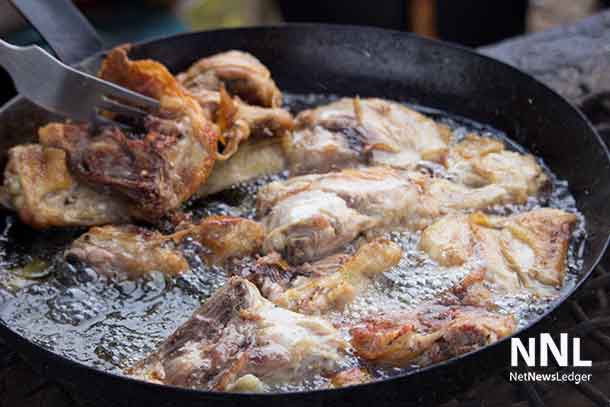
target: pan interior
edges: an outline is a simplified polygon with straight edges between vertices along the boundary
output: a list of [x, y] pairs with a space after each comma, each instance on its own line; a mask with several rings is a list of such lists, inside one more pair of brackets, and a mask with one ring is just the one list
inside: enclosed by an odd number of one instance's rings
[[[171, 279], [155, 273], [139, 281], [108, 282], [86, 267], [68, 265], [61, 258], [62, 249], [84, 231], [79, 229], [44, 232], [34, 231], [23, 225], [11, 213], [3, 213], [0, 241], [0, 319], [18, 333], [32, 341], [60, 355], [105, 371], [120, 372], [148, 353], [190, 316], [195, 309], [227, 280], [226, 273], [220, 268], [206, 266], [199, 257], [197, 244], [187, 242], [183, 247], [193, 271]], [[404, 250], [402, 261], [345, 311], [328, 315], [333, 321], [347, 323], [382, 310], [410, 308], [435, 296], [455, 283], [462, 275], [454, 270], [441, 271], [416, 249], [419, 233], [393, 232], [389, 237], [401, 245]], [[540, 199], [530, 199], [526, 205], [496, 207], [495, 213], [504, 215], [521, 212], [541, 206], [558, 208], [578, 214], [578, 223], [572, 236], [567, 263], [568, 271], [564, 287], [556, 292], [556, 298], [571, 291], [579, 276], [583, 265], [586, 224], [566, 181], [556, 176], [541, 162], [552, 180], [552, 193]], [[285, 178], [287, 174], [282, 173], [231, 188], [204, 200], [189, 202], [188, 207], [198, 218], [214, 214], [254, 217], [254, 199], [257, 189], [271, 180]], [[437, 110], [411, 106], [450, 126], [457, 139], [472, 131], [500, 139], [516, 151], [526, 152], [525, 148], [510, 140], [504, 132], [489, 126]], [[551, 300], [533, 302], [530, 297], [506, 297], [500, 305], [500, 312], [516, 314], [521, 328], [551, 307]], [[337, 95], [305, 94], [285, 94], [286, 107], [294, 113], [335, 100]], [[325, 379], [318, 377], [305, 382], [276, 387], [276, 391], [308, 390], [323, 387]], [[376, 378], [390, 377], [417, 367], [410, 366], [403, 369], [373, 368]], [[346, 363], [356, 366], [362, 363], [354, 357]]]

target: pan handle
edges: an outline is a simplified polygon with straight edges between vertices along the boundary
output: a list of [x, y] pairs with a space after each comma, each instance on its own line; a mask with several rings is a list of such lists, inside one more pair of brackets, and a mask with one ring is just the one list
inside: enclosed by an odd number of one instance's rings
[[85, 58], [94, 54], [102, 49], [102, 43], [94, 28], [70, 0], [9, 0], [13, 5], [23, 16], [40, 34], [44, 38], [60, 60], [69, 65], [79, 62]]

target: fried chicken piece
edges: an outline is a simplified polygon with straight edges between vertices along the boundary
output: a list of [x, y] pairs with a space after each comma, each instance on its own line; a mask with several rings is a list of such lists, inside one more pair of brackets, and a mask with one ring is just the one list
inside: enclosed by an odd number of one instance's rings
[[359, 356], [369, 361], [383, 365], [403, 367], [407, 365], [416, 365], [425, 366], [452, 358], [490, 344], [511, 334], [516, 328], [514, 317], [491, 312], [481, 308], [463, 306], [459, 307], [448, 307], [437, 305], [424, 305], [412, 311], [406, 311], [391, 315], [384, 315], [372, 318], [351, 330], [352, 339], [351, 343]]
[[474, 243], [469, 219], [469, 215], [459, 214], [444, 217], [427, 227], [422, 233], [419, 244], [419, 248], [425, 252], [440, 265], [448, 267], [459, 266], [465, 263], [471, 258], [474, 253]]
[[501, 141], [488, 137], [484, 137], [474, 134], [468, 134], [462, 141], [451, 147], [448, 159], [448, 171], [452, 178], [462, 184], [472, 187], [481, 187], [491, 185], [495, 185], [504, 189], [510, 194], [510, 201], [517, 203], [526, 203], [528, 196], [535, 196], [549, 184], [549, 178], [533, 156], [506, 150], [504, 145]]
[[268, 232], [264, 244], [264, 251], [268, 253], [277, 251], [290, 262], [296, 264], [321, 258], [335, 251], [353, 240], [362, 232], [373, 228], [377, 223], [374, 219], [348, 207], [345, 201], [335, 194], [318, 191], [306, 191], [282, 200], [263, 221]]
[[444, 214], [458, 211], [473, 210], [480, 210], [503, 204], [515, 203], [511, 194], [508, 190], [498, 185], [492, 184], [476, 188], [472, 188], [441, 178], [429, 178], [422, 184], [425, 191], [423, 195], [427, 196], [429, 201], [436, 204], [437, 210], [440, 214]]
[[195, 63], [185, 72], [178, 75], [178, 79], [187, 89], [203, 89], [217, 92], [223, 85], [232, 95], [236, 95], [249, 104], [265, 107], [279, 107], [282, 103], [281, 93], [274, 82], [268, 69], [254, 56], [245, 52], [232, 50], [205, 57]]
[[575, 215], [558, 209], [544, 208], [511, 216], [507, 220], [490, 217], [476, 217], [475, 222], [482, 227], [475, 229], [475, 234], [484, 227], [497, 228], [501, 230], [500, 247], [508, 266], [517, 270], [521, 284], [527, 287], [534, 285], [534, 280], [545, 285], [562, 286], [565, 277], [566, 269], [565, 265], [572, 229], [577, 219]]
[[295, 130], [287, 140], [287, 149], [292, 174], [299, 174], [318, 172], [325, 172], [365, 164], [372, 165], [385, 165], [397, 168], [411, 168], [421, 160], [425, 160], [444, 163], [448, 149], [446, 135], [434, 121], [398, 103], [380, 99], [344, 98], [331, 104], [304, 111], [297, 116]]
[[565, 277], [567, 252], [572, 229], [576, 221], [576, 215], [556, 209], [543, 208], [506, 217], [490, 216], [479, 213], [465, 215], [444, 217], [423, 231], [419, 247], [442, 266], [458, 266], [470, 261], [481, 261], [480, 269], [476, 270], [459, 289], [464, 289], [471, 285], [484, 280], [497, 288], [513, 292], [524, 288], [542, 296], [549, 289], [562, 286]]
[[188, 263], [171, 238], [158, 232], [132, 225], [125, 225], [121, 226], [106, 226], [93, 228], [73, 242], [70, 248], [66, 250], [64, 257], [71, 262], [77, 261], [94, 269], [97, 273], [110, 278], [123, 277], [131, 279], [136, 279], [148, 273], [159, 272], [169, 275], [175, 275], [188, 271]]
[[373, 278], [377, 275], [384, 272], [397, 265], [403, 252], [398, 245], [388, 240], [378, 239], [361, 247], [354, 255], [350, 257], [333, 273], [315, 278], [301, 278], [294, 281], [291, 288], [272, 300], [275, 303], [285, 308], [305, 314], [321, 314], [330, 310], [341, 310], [349, 303], [353, 301], [360, 291], [364, 290]]
[[262, 246], [265, 234], [265, 230], [260, 223], [244, 218], [228, 216], [211, 216], [194, 225], [188, 224], [173, 234], [173, 239], [182, 239], [189, 236], [207, 248], [211, 252], [204, 256], [205, 260], [210, 264], [221, 264], [231, 258], [237, 258], [251, 255], [258, 252]]
[[[126, 75], [121, 65], [125, 63], [117, 55], [115, 63], [112, 59], [113, 55], [109, 56], [100, 73], [102, 77], [146, 94], [159, 98], [169, 89], [171, 93], [181, 94], [186, 88], [189, 98], [200, 104], [200, 112], [209, 120], [219, 125], [225, 147], [222, 153], [218, 155], [218, 159], [225, 160], [235, 153], [240, 142], [254, 136], [283, 136], [292, 129], [294, 122], [291, 113], [279, 108], [281, 104], [281, 94], [270, 77], [269, 71], [253, 56], [237, 51], [231, 51], [202, 59], [186, 72], [174, 78], [165, 74], [160, 75], [154, 61], [137, 61], [142, 71], [162, 79], [164, 87], [154, 81], [151, 87], [148, 81], [141, 81], [135, 77], [140, 73], [133, 69]], [[223, 91], [225, 88], [239, 97], [233, 98]], [[240, 98], [249, 103], [242, 102]]]
[[471, 187], [480, 187], [488, 184], [487, 180], [475, 172], [472, 166], [474, 161], [490, 153], [498, 153], [504, 151], [505, 147], [503, 142], [490, 137], [484, 137], [474, 133], [469, 133], [458, 143], [450, 147], [447, 162], [447, 170], [453, 180], [461, 184]]
[[523, 203], [527, 201], [528, 196], [534, 196], [550, 182], [548, 177], [532, 155], [525, 155], [510, 151], [503, 151], [501, 152], [488, 154], [478, 159], [474, 160], [473, 165], [474, 172], [482, 177], [489, 184], [499, 185], [508, 190], [516, 203]]
[[281, 307], [305, 314], [322, 314], [331, 310], [340, 310], [355, 299], [359, 292], [364, 290], [374, 277], [397, 265], [403, 252], [398, 245], [386, 239], [377, 239], [363, 245], [353, 255], [345, 254], [331, 256], [313, 263], [299, 266], [290, 266], [275, 254], [259, 259], [253, 268], [238, 271], [257, 285], [265, 297]]
[[337, 330], [328, 322], [316, 317], [302, 315], [279, 307], [262, 297], [253, 284], [241, 278], [234, 277], [209, 299], [153, 353], [128, 370], [127, 374], [152, 382], [204, 390], [259, 391], [270, 385], [300, 381], [317, 374], [335, 374], [346, 356], [347, 344]]
[[286, 110], [278, 108], [264, 108], [256, 106], [250, 106], [238, 100], [231, 100], [226, 93], [221, 92], [221, 104], [219, 109], [216, 114], [216, 122], [219, 123], [223, 141], [226, 144], [221, 154], [219, 154], [219, 159], [224, 160], [230, 158], [237, 150], [240, 144], [251, 137], [274, 137], [281, 138], [289, 134], [295, 124], [291, 114]]
[[385, 167], [371, 167], [354, 170], [350, 169], [332, 173], [294, 177], [285, 181], [274, 182], [259, 190], [257, 201], [257, 210], [266, 226], [268, 233], [264, 246], [266, 252], [278, 251], [287, 261], [295, 264], [318, 259], [332, 253], [361, 234], [374, 233], [399, 227], [411, 230], [421, 230], [445, 214], [469, 210], [484, 209], [499, 204], [510, 202], [510, 194], [502, 187], [491, 185], [474, 189], [439, 178], [434, 178], [422, 173], [411, 171], [402, 171]]
[[207, 121], [197, 101], [183, 89], [163, 65], [151, 60], [132, 61], [127, 58], [127, 48], [116, 48], [110, 52], [103, 64], [100, 73], [102, 78], [160, 100], [160, 111], [148, 116], [143, 122], [144, 134], [129, 134], [116, 127], [105, 127], [94, 134], [85, 126], [54, 123], [41, 128], [39, 138], [41, 144], [63, 149], [68, 153], [70, 170], [80, 181], [98, 188], [108, 189], [128, 200], [133, 208], [131, 212], [139, 218], [154, 221], [170, 212], [178, 209], [183, 202], [191, 197], [207, 179], [216, 158], [218, 136], [212, 124]]
[[295, 264], [318, 259], [332, 253], [361, 234], [373, 229], [381, 229], [393, 226], [416, 226], [425, 216], [419, 210], [427, 213], [429, 208], [420, 204], [424, 200], [420, 183], [425, 176], [418, 174], [407, 174], [387, 168], [378, 167], [355, 170], [345, 170], [335, 173], [295, 177], [286, 181], [270, 183], [259, 191], [257, 202], [258, 213], [263, 216], [268, 233], [264, 246], [266, 252], [277, 251], [290, 262]]
[[222, 125], [225, 130], [230, 129], [235, 123], [247, 126], [247, 132], [253, 136], [282, 136], [294, 128], [294, 120], [291, 114], [287, 110], [277, 107], [265, 107], [249, 104], [243, 101], [237, 96], [231, 97], [222, 86], [219, 91], [209, 90], [201, 87], [184, 85], [185, 87], [199, 103], [205, 113], [207, 118]]
[[221, 216], [214, 216], [205, 219], [197, 224], [183, 225], [181, 229], [171, 235], [164, 235], [158, 232], [132, 225], [94, 227], [73, 242], [70, 248], [66, 250], [64, 257], [70, 261], [78, 261], [109, 277], [123, 277], [134, 280], [145, 274], [156, 271], [169, 275], [181, 274], [190, 268], [178, 245], [188, 236], [198, 242], [207, 250], [204, 259], [208, 264], [220, 264], [232, 257], [239, 257], [252, 254], [259, 250], [263, 240], [264, 232], [260, 224], [247, 219]]
[[221, 141], [225, 144], [222, 154], [218, 155], [219, 160], [226, 160], [234, 154], [240, 144], [251, 137], [284, 137], [294, 128], [294, 120], [292, 116], [287, 110], [276, 107], [268, 108], [246, 104], [236, 96], [232, 98], [222, 85], [219, 91], [206, 89], [196, 82], [185, 84], [186, 89], [197, 99], [207, 118], [217, 124], [221, 133]]
[[3, 191], [6, 195], [6, 204], [18, 213], [21, 221], [35, 228], [42, 229], [53, 227], [84, 226], [112, 223], [122, 223], [129, 219], [128, 205], [118, 197], [96, 191], [72, 177], [66, 163], [66, 154], [63, 150], [34, 144], [14, 146], [8, 153], [8, 163], [5, 169]]

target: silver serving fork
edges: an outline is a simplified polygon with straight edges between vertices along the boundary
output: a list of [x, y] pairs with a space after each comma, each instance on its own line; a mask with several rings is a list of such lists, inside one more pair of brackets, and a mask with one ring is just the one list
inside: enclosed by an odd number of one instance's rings
[[124, 124], [109, 120], [98, 115], [100, 110], [113, 112], [128, 118], [140, 119], [151, 112], [158, 110], [159, 102], [153, 99], [77, 70], [62, 63], [38, 46], [19, 47], [0, 40], [0, 65], [6, 69], [14, 81], [18, 92], [37, 105], [45, 109], [80, 122], [92, 122], [96, 125], [107, 124], [129, 127]]

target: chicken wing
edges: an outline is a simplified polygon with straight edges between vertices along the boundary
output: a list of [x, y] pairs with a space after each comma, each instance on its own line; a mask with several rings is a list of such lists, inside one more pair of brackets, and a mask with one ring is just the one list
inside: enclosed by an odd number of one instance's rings
[[420, 159], [444, 163], [448, 149], [446, 133], [432, 120], [398, 103], [379, 99], [345, 98], [330, 104], [302, 112], [297, 116], [295, 130], [287, 142], [287, 149], [292, 174], [299, 174], [317, 172], [325, 172], [364, 164], [373, 165], [385, 165], [402, 169], [413, 167]]
[[514, 317], [491, 312], [480, 308], [463, 306], [459, 307], [448, 307], [437, 305], [425, 305], [414, 310], [391, 315], [383, 315], [369, 320], [351, 330], [352, 339], [351, 343], [360, 357], [378, 364], [401, 367], [413, 364], [423, 366], [433, 364], [483, 347], [511, 334], [516, 328]]
[[15, 146], [9, 150], [8, 161], [4, 174], [3, 194], [6, 194], [5, 204], [16, 211], [23, 222], [33, 227], [43, 229], [51, 227], [82, 226], [126, 222], [130, 217], [127, 203], [119, 197], [95, 190], [80, 182], [71, 175], [66, 162], [66, 154], [63, 150], [34, 144]]
[[224, 391], [264, 391], [267, 386], [294, 381], [300, 381], [317, 374], [333, 374], [340, 370], [341, 363], [345, 360], [348, 345], [337, 330], [329, 323], [319, 318], [295, 313], [277, 306], [262, 297], [254, 285], [243, 279], [234, 277], [210, 298], [153, 353], [128, 370], [128, 374], [148, 381], [198, 389]]
[[363, 245], [353, 255], [343, 254], [331, 256], [313, 263], [299, 266], [290, 266], [275, 254], [270, 255], [258, 260], [254, 267], [240, 270], [242, 276], [246, 277], [257, 285], [265, 297], [281, 307], [305, 314], [322, 314], [330, 310], [340, 310], [354, 299], [369, 283], [375, 276], [384, 272], [397, 265], [402, 255], [402, 250], [397, 244], [385, 239], [377, 239]]
[[205, 119], [201, 108], [196, 100], [185, 91], [163, 65], [151, 60], [129, 61], [126, 48], [116, 48], [110, 52], [103, 64], [100, 73], [101, 77], [160, 100], [161, 107], [159, 112], [148, 116], [142, 124], [144, 129], [143, 134], [126, 133], [117, 127], [106, 127], [94, 133], [84, 126], [54, 123], [46, 126], [40, 130], [40, 144], [63, 149], [68, 153], [71, 172], [81, 181], [98, 188], [108, 189], [128, 200], [140, 218], [153, 221], [176, 209], [196, 192], [208, 176], [216, 159], [218, 135], [214, 126]]
[[572, 228], [576, 221], [576, 215], [557, 209], [544, 208], [506, 217], [489, 216], [479, 213], [465, 215], [445, 217], [424, 230], [419, 246], [442, 266], [458, 266], [470, 261], [481, 261], [480, 270], [469, 276], [467, 285], [483, 280], [498, 288], [508, 291], [527, 289], [538, 294], [544, 294], [549, 288], [562, 286], [565, 277], [567, 252]]
[[252, 254], [259, 250], [263, 240], [264, 232], [261, 225], [253, 221], [241, 218], [218, 216], [214, 216], [205, 219], [197, 224], [183, 225], [181, 229], [170, 235], [164, 235], [158, 232], [131, 225], [95, 227], [77, 239], [65, 253], [64, 257], [70, 261], [78, 261], [109, 277], [118, 277], [134, 279], [151, 272], [156, 271], [169, 275], [179, 274], [188, 270], [189, 266], [179, 247], [180, 242], [189, 237], [198, 242], [206, 249], [204, 260], [210, 264], [222, 263], [232, 257], [239, 257]]

